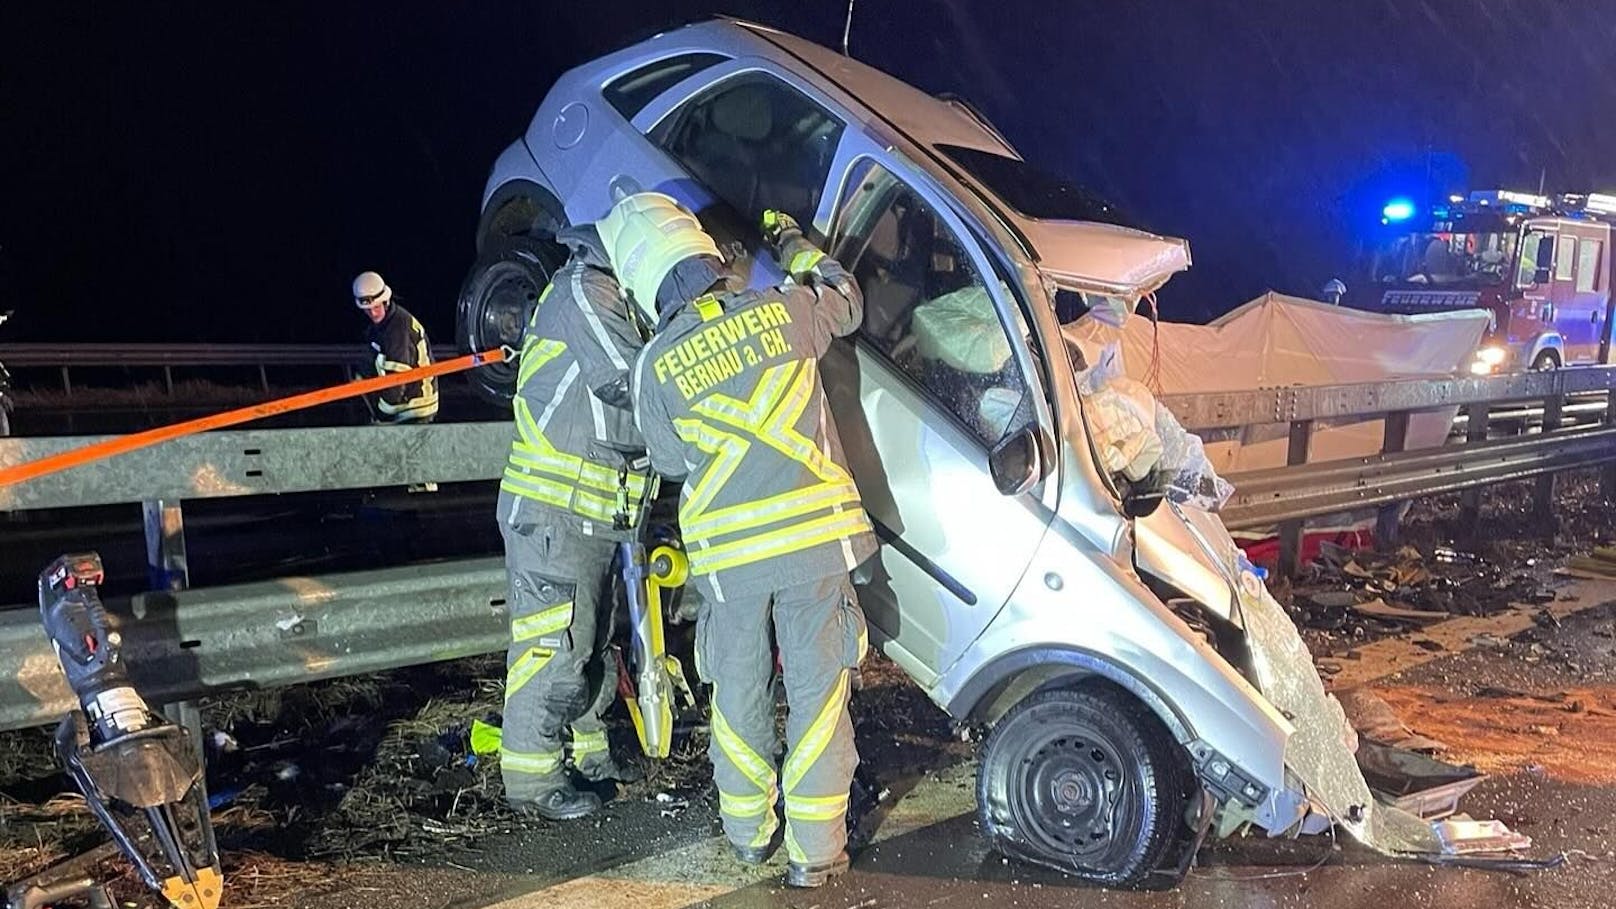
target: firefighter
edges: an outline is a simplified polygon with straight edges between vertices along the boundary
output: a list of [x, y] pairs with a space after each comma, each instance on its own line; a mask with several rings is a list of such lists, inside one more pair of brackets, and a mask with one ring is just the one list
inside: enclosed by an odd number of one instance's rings
[[[847, 706], [852, 673], [867, 650], [865, 625], [848, 573], [877, 550], [875, 538], [848, 469], [819, 378], [819, 361], [833, 338], [850, 334], [862, 320], [862, 293], [840, 266], [806, 241], [789, 216], [766, 213], [765, 236], [792, 279], [778, 288], [741, 291], [696, 218], [660, 193], [639, 193], [620, 200], [600, 224], [601, 235], [630, 299], [659, 325], [634, 367], [634, 411], [656, 471], [683, 480], [679, 517], [691, 573], [705, 603], [697, 628], [697, 668], [713, 685], [710, 750], [724, 829], [737, 859], [748, 864], [767, 861], [777, 827], [776, 804], [783, 795], [789, 886], [816, 887], [848, 867], [845, 818], [857, 755]], [[780, 651], [789, 710], [786, 760], [778, 767], [770, 631]]]
[[639, 774], [612, 759], [601, 716], [615, 697], [617, 670], [608, 648], [612, 607], [608, 581], [617, 542], [631, 535], [648, 488], [643, 443], [630, 415], [629, 368], [642, 345], [643, 328], [623, 298], [593, 225], [564, 229], [558, 237], [572, 254], [545, 289], [524, 333], [514, 406], [515, 435], [496, 501], [509, 578], [512, 643], [509, 651], [500, 765], [508, 801], [515, 807], [554, 821], [590, 816], [602, 806], [597, 793], [575, 787], [564, 766], [564, 745], [569, 743], [574, 769], [586, 780], [632, 782]]
[[[352, 289], [355, 305], [365, 312], [370, 321], [365, 337], [374, 356], [373, 365], [377, 376], [406, 371], [431, 363], [430, 345], [424, 328], [414, 316], [393, 300], [392, 290], [377, 272], [367, 271], [354, 278]], [[426, 378], [417, 382], [382, 390], [376, 405], [385, 423], [429, 423], [438, 411], [437, 378]]]

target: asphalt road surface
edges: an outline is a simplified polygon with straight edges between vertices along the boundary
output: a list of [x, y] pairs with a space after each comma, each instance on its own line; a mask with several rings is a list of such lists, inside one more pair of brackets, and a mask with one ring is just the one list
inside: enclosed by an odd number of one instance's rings
[[[1533, 857], [1566, 856], [1559, 868], [1519, 875], [1392, 860], [1350, 843], [1317, 836], [1289, 842], [1252, 837], [1208, 845], [1181, 886], [1162, 892], [1120, 892], [1091, 887], [1054, 873], [1006, 862], [988, 849], [975, 824], [972, 761], [917, 772], [901, 767], [870, 768], [890, 794], [861, 823], [871, 842], [856, 854], [850, 873], [818, 891], [791, 891], [780, 885], [783, 857], [755, 870], [732, 863], [709, 805], [670, 811], [649, 800], [613, 803], [602, 818], [569, 827], [547, 826], [483, 843], [473, 857], [450, 864], [367, 866], [350, 881], [341, 877], [318, 896], [293, 896], [278, 905], [440, 909], [671, 909], [693, 905], [742, 909], [853, 909], [983, 907], [1309, 907], [1313, 909], [1387, 909], [1405, 906], [1572, 909], [1609, 906], [1616, 876], [1616, 581], [1589, 581], [1565, 589], [1554, 620], [1500, 626], [1504, 636], [1471, 627], [1465, 640], [1438, 653], [1419, 646], [1367, 648], [1354, 677], [1387, 698], [1407, 726], [1448, 743], [1447, 759], [1472, 763], [1491, 774], [1459, 807], [1477, 818], [1496, 817], [1533, 838]], [[1442, 639], [1438, 628], [1421, 636]]]

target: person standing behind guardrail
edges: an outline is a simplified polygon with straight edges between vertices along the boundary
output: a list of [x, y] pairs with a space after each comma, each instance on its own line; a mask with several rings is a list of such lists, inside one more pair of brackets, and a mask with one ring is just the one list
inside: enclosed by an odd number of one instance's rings
[[[378, 376], [401, 372], [430, 364], [432, 360], [429, 341], [422, 325], [411, 313], [393, 301], [392, 290], [377, 272], [367, 271], [354, 278], [352, 289], [355, 303], [368, 317], [366, 340], [374, 356], [373, 369]], [[426, 423], [432, 421], [438, 410], [437, 379], [427, 378], [420, 381], [383, 390], [375, 404], [384, 423]]]

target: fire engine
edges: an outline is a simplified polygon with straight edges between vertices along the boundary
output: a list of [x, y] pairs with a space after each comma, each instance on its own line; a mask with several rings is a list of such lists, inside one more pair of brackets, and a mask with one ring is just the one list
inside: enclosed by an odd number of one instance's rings
[[1391, 231], [1368, 262], [1368, 282], [1355, 282], [1363, 291], [1345, 301], [1356, 308], [1388, 313], [1415, 314], [1473, 308], [1486, 309], [1492, 316], [1491, 327], [1470, 368], [1476, 375], [1610, 362], [1612, 281], [1611, 225], [1616, 222], [1616, 195], [1594, 193], [1551, 196], [1494, 189], [1453, 196], [1423, 212], [1406, 199], [1393, 200], [1383, 208], [1382, 224]]

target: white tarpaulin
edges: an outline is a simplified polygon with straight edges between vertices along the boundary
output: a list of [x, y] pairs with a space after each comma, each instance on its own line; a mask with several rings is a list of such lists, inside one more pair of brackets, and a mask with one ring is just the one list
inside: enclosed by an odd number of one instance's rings
[[[1361, 312], [1270, 292], [1205, 325], [1160, 322], [1158, 331], [1147, 317], [1132, 314], [1120, 328], [1085, 315], [1062, 330], [1067, 340], [1081, 349], [1087, 362], [1094, 363], [1107, 343], [1120, 342], [1127, 375], [1150, 385], [1160, 395], [1282, 387], [1331, 385], [1413, 378], [1449, 377], [1465, 373], [1487, 328], [1490, 316], [1481, 310], [1403, 316]], [[1243, 429], [1232, 439], [1217, 433], [1204, 433], [1206, 453], [1218, 473], [1226, 475], [1285, 464], [1288, 426], [1274, 424]], [[1316, 423], [1310, 455], [1313, 462], [1377, 453], [1383, 440], [1383, 420], [1347, 420]], [[1457, 409], [1453, 407], [1411, 416], [1406, 447], [1412, 449], [1440, 445], [1445, 440]]]

